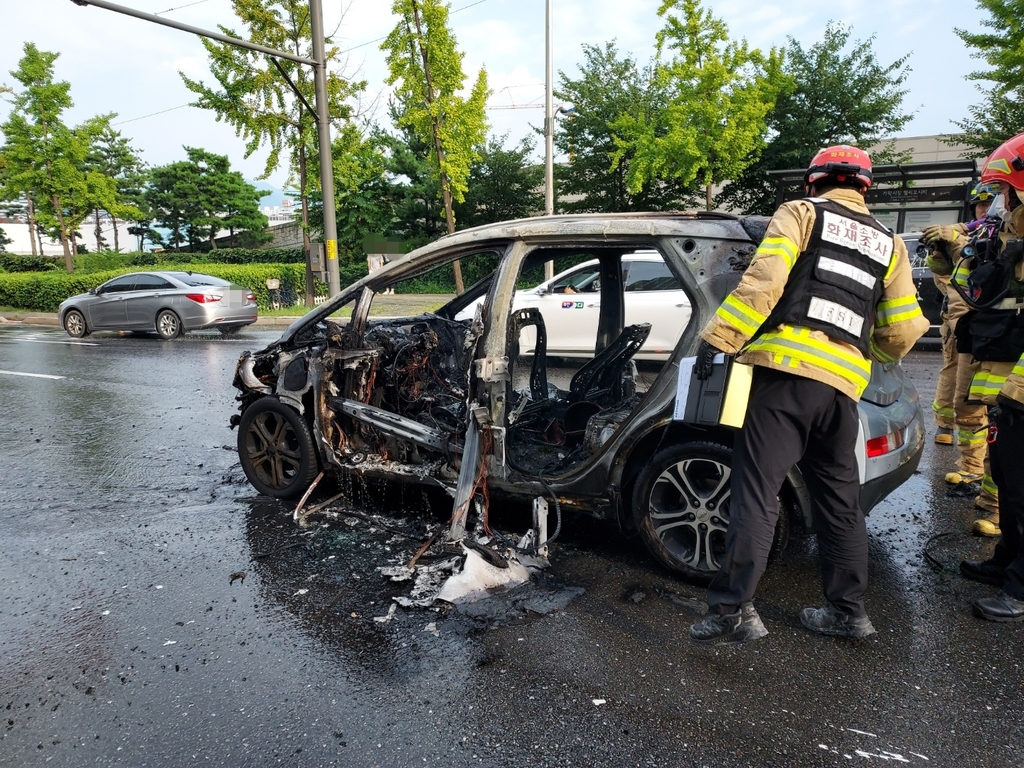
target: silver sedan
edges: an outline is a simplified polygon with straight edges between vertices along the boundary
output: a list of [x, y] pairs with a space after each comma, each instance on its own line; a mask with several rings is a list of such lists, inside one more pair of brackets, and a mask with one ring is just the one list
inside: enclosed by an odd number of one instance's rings
[[85, 293], [74, 296], [61, 303], [59, 310], [59, 322], [70, 336], [79, 337], [98, 330], [120, 330], [156, 332], [163, 339], [172, 339], [185, 332], [214, 327], [224, 333], [235, 332], [257, 320], [257, 308], [254, 293], [248, 289], [217, 277], [192, 272], [160, 271], [134, 273], [116, 277]]

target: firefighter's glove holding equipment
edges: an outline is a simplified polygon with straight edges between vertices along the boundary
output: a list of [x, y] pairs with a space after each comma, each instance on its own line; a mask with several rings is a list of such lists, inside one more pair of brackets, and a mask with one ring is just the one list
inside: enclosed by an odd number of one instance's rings
[[959, 232], [950, 225], [933, 225], [925, 228], [922, 232], [922, 240], [926, 243], [932, 243], [937, 241], [954, 242], [959, 238]]
[[711, 375], [715, 356], [721, 353], [721, 351], [706, 341], [701, 340], [698, 347], [695, 365], [696, 376], [698, 380], [707, 380]]

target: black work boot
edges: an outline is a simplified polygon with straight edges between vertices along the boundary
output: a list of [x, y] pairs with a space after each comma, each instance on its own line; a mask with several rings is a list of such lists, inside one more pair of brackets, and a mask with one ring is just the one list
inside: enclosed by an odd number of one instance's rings
[[961, 561], [959, 566], [961, 574], [967, 579], [996, 586], [1002, 586], [1004, 580], [1005, 568], [999, 565], [992, 560], [974, 560], [966, 559]]
[[801, 611], [800, 620], [804, 627], [810, 630], [821, 634], [860, 639], [875, 633], [875, 629], [867, 616], [859, 617], [850, 616], [828, 602], [823, 608], [806, 608]]
[[737, 644], [755, 640], [765, 636], [768, 632], [752, 604], [748, 602], [741, 605], [738, 612], [721, 616], [711, 614], [699, 623], [691, 625], [689, 632], [690, 639], [700, 645], [723, 644]]
[[972, 602], [972, 611], [975, 616], [989, 621], [1000, 622], [1019, 622], [1024, 621], [1024, 600], [1013, 597], [1002, 591], [998, 591], [994, 596], [976, 600]]

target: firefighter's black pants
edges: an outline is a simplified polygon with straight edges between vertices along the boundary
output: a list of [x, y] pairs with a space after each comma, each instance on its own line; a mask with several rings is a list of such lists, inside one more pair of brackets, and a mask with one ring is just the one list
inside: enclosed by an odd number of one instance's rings
[[812, 502], [813, 522], [818, 541], [824, 593], [828, 600], [852, 617], [865, 616], [864, 597], [868, 579], [868, 541], [864, 517], [859, 505], [860, 484], [855, 452], [858, 432], [857, 403], [827, 384], [759, 366], [754, 371], [747, 413], [734, 449], [725, 560], [708, 588], [709, 611], [722, 615], [735, 612], [741, 603], [751, 600], [766, 567], [779, 513], [778, 494], [789, 470], [800, 461]]
[[995, 416], [997, 435], [995, 441], [988, 446], [993, 478], [999, 490], [1000, 537], [993, 555], [993, 562], [1006, 567], [1003, 591], [1017, 599], [1024, 599], [1024, 542], [1021, 531], [1024, 514], [1024, 458], [1024, 411], [1019, 410], [1020, 405], [1002, 405]]

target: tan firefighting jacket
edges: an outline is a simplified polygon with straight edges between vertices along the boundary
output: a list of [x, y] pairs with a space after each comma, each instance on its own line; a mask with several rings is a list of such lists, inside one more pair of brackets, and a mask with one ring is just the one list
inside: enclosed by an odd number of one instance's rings
[[[870, 381], [871, 361], [852, 345], [832, 339], [824, 332], [796, 325], [784, 324], [756, 335], [780, 299], [794, 264], [808, 246], [816, 215], [813, 204], [805, 199], [784, 203], [772, 217], [763, 240], [735, 290], [730, 293], [701, 333], [702, 339], [728, 354], [742, 351], [738, 358], [740, 362], [784, 371], [825, 383], [857, 401]], [[911, 268], [905, 244], [895, 236], [895, 246], [888, 270], [883, 279], [883, 296], [877, 307], [871, 342], [872, 357], [882, 362], [892, 362], [904, 356], [930, 326], [917, 303]], [[863, 196], [853, 189], [838, 188], [827, 192], [821, 196], [862, 214], [868, 213]]]
[[[1021, 363], [982, 361], [972, 381], [968, 399], [994, 405], [1000, 393], [1009, 398], [1023, 403], [1022, 390], [1024, 383], [1024, 367]], [[1024, 205], [1020, 205], [1012, 213], [1009, 221], [1005, 222], [999, 233], [1001, 243], [1020, 237], [1020, 233], [1024, 233]], [[1019, 281], [1024, 281], [1024, 260], [1015, 266], [1015, 278]]]

